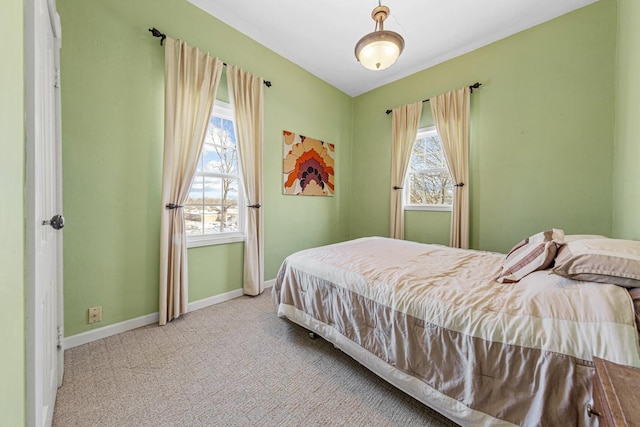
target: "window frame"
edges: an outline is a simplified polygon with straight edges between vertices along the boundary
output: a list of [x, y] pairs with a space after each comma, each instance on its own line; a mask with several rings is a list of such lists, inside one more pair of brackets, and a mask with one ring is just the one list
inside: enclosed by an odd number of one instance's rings
[[[186, 235], [186, 244], [187, 248], [191, 248], [241, 242], [246, 241], [246, 207], [243, 182], [243, 177], [239, 155], [238, 156], [238, 225], [239, 231], [227, 232], [221, 232], [214, 234], [206, 234], [195, 236]], [[215, 116], [232, 121], [236, 143], [236, 150], [239, 151], [237, 143], [237, 136], [235, 116], [233, 109], [229, 103], [222, 101], [216, 99], [211, 112], [211, 117]], [[193, 178], [204, 176], [205, 177], [223, 178], [227, 174], [211, 172], [200, 172], [196, 171]], [[193, 184], [193, 179], [190, 187], [190, 192]], [[201, 151], [198, 158], [202, 155], [202, 149]]]
[[[452, 212], [452, 204], [414, 204], [406, 203], [406, 201], [410, 200], [410, 182], [409, 178], [410, 174], [409, 168], [407, 168], [403, 186], [404, 187], [403, 196], [403, 209], [406, 211], [435, 211]], [[420, 139], [428, 136], [432, 134], [438, 135], [438, 139], [442, 146], [442, 142], [440, 139], [435, 126], [433, 125], [418, 129], [414, 143]], [[446, 171], [450, 174], [448, 167]]]

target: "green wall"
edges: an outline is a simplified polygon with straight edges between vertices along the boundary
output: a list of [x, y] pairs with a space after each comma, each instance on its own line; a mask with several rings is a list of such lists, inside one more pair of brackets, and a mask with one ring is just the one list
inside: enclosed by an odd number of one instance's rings
[[[485, 85], [472, 95], [472, 244], [478, 248], [504, 250], [525, 234], [547, 226], [562, 226], [569, 232], [595, 232], [640, 240], [638, 147], [640, 90], [633, 80], [640, 70], [640, 5], [634, 0], [617, 0], [605, 0], [351, 100], [346, 96], [183, 1], [103, 1], [57, 0], [63, 23], [63, 85], [65, 233], [65, 307], [67, 336], [86, 330], [86, 307], [101, 303], [105, 319], [100, 326], [157, 311], [157, 265], [162, 141], [163, 51], [146, 30], [152, 25], [275, 82], [266, 92], [265, 167], [266, 279], [272, 278], [285, 255], [302, 248], [363, 235], [388, 234], [388, 195], [390, 119], [383, 115], [386, 109], [478, 81]], [[25, 276], [23, 2], [14, 1], [4, 5], [0, 20], [4, 59], [0, 64], [0, 131], [3, 154], [0, 158], [0, 269], [0, 338], [4, 345], [0, 358], [0, 412], [3, 424], [19, 426], [25, 424]], [[281, 129], [304, 132], [337, 144], [337, 192], [332, 199], [284, 197], [280, 193]], [[240, 288], [242, 244], [189, 249], [190, 299], [194, 300]], [[407, 237], [416, 241], [448, 242], [448, 213], [408, 212]], [[372, 188], [385, 188], [379, 201], [368, 195]], [[351, 193], [349, 179], [365, 190]], [[343, 220], [350, 209], [350, 221]]]
[[0, 340], [2, 347], [0, 354], [0, 424], [10, 426], [20, 426], [25, 424], [26, 404], [26, 346], [25, 333], [26, 311], [25, 300], [26, 296], [25, 255], [25, 213], [24, 196], [25, 174], [24, 100], [23, 53], [23, 1], [12, 1], [3, 5], [0, 15], [0, 29], [3, 58], [0, 62], [0, 134], [0, 218], [0, 269], [1, 273], [0, 288]]
[[[155, 312], [158, 308], [158, 280], [161, 174], [163, 135], [164, 53], [158, 39], [152, 38], [147, 28], [155, 26], [164, 32], [271, 81], [274, 86], [265, 89], [264, 199], [265, 236], [265, 279], [272, 279], [285, 256], [299, 249], [346, 239], [348, 234], [349, 167], [351, 163], [352, 99], [346, 95], [183, 0], [57, 0], [63, 28], [62, 65], [63, 154], [65, 231], [65, 330], [67, 336]], [[282, 153], [282, 132], [285, 128], [336, 144], [336, 196], [331, 198], [295, 197], [281, 195]], [[242, 287], [242, 243], [189, 249], [189, 300], [194, 301]], [[103, 306], [103, 322], [87, 324], [87, 309], [94, 304]]]
[[640, 157], [640, 88], [637, 83], [640, 72], [640, 4], [637, 0], [618, 0], [617, 50], [616, 95], [615, 111], [616, 115], [614, 163], [613, 212], [614, 223], [613, 231], [614, 237], [640, 240], [640, 222], [638, 214], [640, 210], [640, 169], [638, 165]]
[[[471, 247], [479, 249], [505, 251], [526, 236], [549, 227], [563, 228], [567, 233], [596, 233], [610, 235], [612, 231], [612, 172], [614, 109], [614, 67], [616, 32], [616, 0], [602, 0], [591, 5], [357, 97], [354, 106], [353, 188], [370, 189], [353, 193], [351, 212], [351, 236], [388, 235], [389, 209], [391, 116], [384, 116], [385, 110], [480, 81], [484, 85], [471, 95], [470, 208]], [[443, 224], [441, 213], [411, 212], [407, 221], [406, 236], [421, 241], [441, 240], [443, 230], [448, 235], [448, 224]]]
[[[265, 279], [272, 279], [285, 256], [299, 249], [367, 235], [388, 235], [391, 120], [384, 110], [479, 81], [484, 85], [472, 94], [471, 179], [471, 247], [504, 252], [524, 237], [545, 228], [558, 227], [569, 233], [629, 234], [639, 230], [626, 201], [634, 190], [626, 184], [634, 177], [632, 140], [634, 111], [615, 98], [615, 93], [633, 92], [632, 73], [616, 72], [616, 0], [601, 0], [586, 7], [352, 99], [185, 1], [57, 0], [64, 30], [62, 57], [64, 208], [68, 224], [65, 230], [65, 325], [67, 336], [157, 311], [158, 241], [163, 119], [163, 50], [146, 29], [152, 26], [274, 82], [265, 92]], [[332, 198], [293, 197], [281, 195], [281, 131], [286, 129], [336, 143], [336, 196]], [[242, 243], [189, 249], [190, 301], [194, 301], [240, 288], [242, 272]], [[449, 213], [412, 211], [406, 214], [406, 237], [414, 241], [448, 243]], [[630, 14], [622, 14], [618, 55], [637, 46]], [[103, 323], [87, 325], [87, 307], [103, 305]], [[626, 126], [614, 120], [616, 112], [629, 111]], [[618, 136], [614, 182], [614, 129]], [[621, 0], [622, 9], [638, 8], [631, 1]], [[423, 124], [429, 121], [429, 106], [425, 103]]]

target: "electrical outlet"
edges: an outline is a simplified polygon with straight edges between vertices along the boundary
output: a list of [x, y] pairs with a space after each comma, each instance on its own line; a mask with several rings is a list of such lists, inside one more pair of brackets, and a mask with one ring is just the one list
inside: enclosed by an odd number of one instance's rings
[[100, 306], [96, 306], [94, 307], [90, 307], [88, 311], [89, 312], [88, 319], [88, 323], [94, 323], [102, 321], [102, 307]]

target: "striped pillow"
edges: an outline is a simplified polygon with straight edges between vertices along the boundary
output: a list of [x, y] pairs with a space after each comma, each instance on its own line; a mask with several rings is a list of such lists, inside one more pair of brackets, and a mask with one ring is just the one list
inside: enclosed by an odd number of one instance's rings
[[563, 243], [564, 239], [564, 232], [560, 229], [551, 229], [531, 236], [514, 246], [508, 254], [505, 260], [502, 271], [496, 280], [500, 283], [512, 283], [517, 282], [524, 277], [532, 272], [550, 267], [554, 260], [559, 245]]

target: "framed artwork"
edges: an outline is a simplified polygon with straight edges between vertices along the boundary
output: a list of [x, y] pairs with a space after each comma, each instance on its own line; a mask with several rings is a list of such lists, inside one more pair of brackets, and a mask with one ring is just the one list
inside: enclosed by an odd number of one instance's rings
[[334, 196], [334, 159], [335, 149], [334, 145], [320, 140], [311, 138], [284, 130], [283, 135], [284, 148], [283, 173], [283, 193], [290, 195], [325, 196]]

